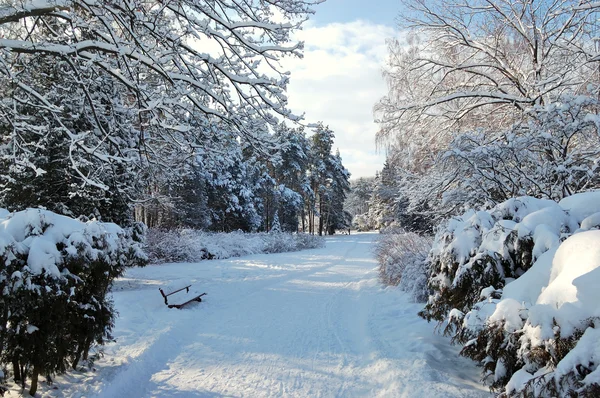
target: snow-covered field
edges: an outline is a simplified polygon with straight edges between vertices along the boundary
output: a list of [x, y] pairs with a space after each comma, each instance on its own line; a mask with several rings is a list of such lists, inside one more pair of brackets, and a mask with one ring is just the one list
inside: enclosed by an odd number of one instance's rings
[[[334, 397], [360, 396], [367, 397], [488, 397], [489, 393], [478, 381], [478, 372], [472, 362], [458, 356], [457, 348], [450, 346], [448, 339], [433, 333], [434, 326], [417, 317], [421, 305], [409, 302], [407, 295], [393, 288], [382, 288], [377, 279], [376, 263], [371, 251], [378, 234], [358, 234], [328, 238], [325, 248], [291, 253], [260, 255], [190, 264], [164, 264], [132, 269], [115, 284], [114, 301], [120, 314], [115, 327], [116, 342], [106, 347], [105, 356], [96, 362], [94, 371], [73, 373], [55, 379], [55, 390], [42, 385], [42, 396], [63, 397], [163, 397], [263, 396]], [[208, 294], [202, 303], [193, 303], [181, 310], [167, 309], [158, 290], [159, 286], [174, 286], [185, 281], [191, 281], [197, 290]]]

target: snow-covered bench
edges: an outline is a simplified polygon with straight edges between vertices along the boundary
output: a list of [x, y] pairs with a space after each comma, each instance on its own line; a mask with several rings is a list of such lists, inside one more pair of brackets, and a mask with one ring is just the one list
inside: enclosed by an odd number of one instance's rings
[[168, 297], [172, 295], [183, 291], [184, 289], [189, 295], [191, 284], [188, 285], [183, 287], [172, 289], [167, 288], [167, 294], [161, 287], [159, 290], [164, 299], [165, 304], [170, 308], [176, 308], [180, 309], [184, 306], [194, 301], [198, 302], [202, 301], [201, 297], [207, 294], [207, 293], [198, 294], [193, 292], [191, 296], [187, 296], [188, 300], [180, 304], [168, 304]]

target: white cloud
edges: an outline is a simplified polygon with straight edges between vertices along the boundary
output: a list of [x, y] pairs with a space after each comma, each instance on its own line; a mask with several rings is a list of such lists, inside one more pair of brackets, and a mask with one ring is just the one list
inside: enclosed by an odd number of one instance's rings
[[393, 28], [361, 21], [348, 23], [334, 23], [321, 27], [307, 25], [304, 29], [298, 33], [297, 38], [305, 42], [304, 59], [287, 59], [283, 62], [285, 69], [292, 71], [291, 81], [288, 91], [290, 109], [297, 113], [305, 113], [306, 122], [322, 121], [336, 132], [335, 147], [339, 148], [345, 165], [352, 174], [353, 178], [374, 175], [376, 170], [381, 170], [385, 156], [376, 152], [375, 135], [378, 126], [373, 122], [372, 107], [387, 91], [381, 75], [381, 69], [387, 52], [386, 39], [393, 36], [395, 32]]

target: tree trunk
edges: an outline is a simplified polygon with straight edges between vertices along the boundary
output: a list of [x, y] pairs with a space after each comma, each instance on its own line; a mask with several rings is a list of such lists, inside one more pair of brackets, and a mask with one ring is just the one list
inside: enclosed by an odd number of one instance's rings
[[318, 228], [319, 236], [322, 236], [323, 234], [323, 226], [324, 228], [323, 221], [323, 202], [321, 198], [319, 200], [319, 224]]
[[20, 365], [19, 370], [20, 368], [21, 382], [21, 386], [24, 390], [25, 386], [26, 378], [27, 373], [26, 368], [24, 365]]
[[76, 353], [76, 354], [73, 360], [72, 365], [73, 370], [76, 370], [76, 368], [80, 360], [82, 355], [83, 348], [80, 343]]
[[23, 379], [22, 378], [21, 369], [20, 370], [19, 362], [17, 359], [13, 359], [12, 361], [13, 367], [13, 371], [14, 381], [16, 382]]
[[88, 360], [89, 352], [91, 348], [92, 343], [92, 339], [91, 337], [87, 337], [85, 343], [83, 353], [83, 360], [86, 361]]
[[29, 392], [30, 396], [35, 396], [37, 389], [38, 385], [38, 381], [39, 371], [37, 364], [33, 367], [33, 371], [31, 379], [31, 386]]

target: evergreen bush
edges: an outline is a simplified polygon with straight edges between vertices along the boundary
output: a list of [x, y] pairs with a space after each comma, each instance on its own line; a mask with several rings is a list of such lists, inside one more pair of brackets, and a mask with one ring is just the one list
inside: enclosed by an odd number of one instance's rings
[[29, 209], [12, 214], [2, 210], [4, 216], [0, 221], [0, 302], [2, 310], [0, 322], [0, 365], [12, 364], [14, 378], [24, 385], [27, 377], [31, 378], [30, 394], [35, 395], [39, 375], [48, 375], [65, 372], [70, 367], [75, 368], [81, 360], [88, 361], [91, 349], [110, 341], [116, 313], [108, 294], [114, 279], [122, 274], [127, 266], [144, 266], [147, 260], [141, 248], [143, 227], [137, 225], [126, 231], [114, 224], [93, 221], [83, 222], [40, 209]]

